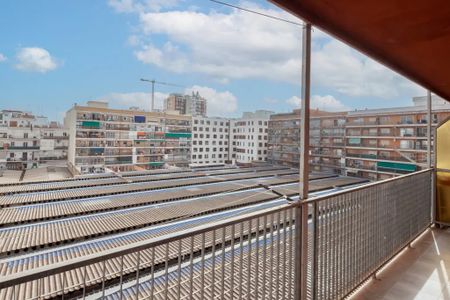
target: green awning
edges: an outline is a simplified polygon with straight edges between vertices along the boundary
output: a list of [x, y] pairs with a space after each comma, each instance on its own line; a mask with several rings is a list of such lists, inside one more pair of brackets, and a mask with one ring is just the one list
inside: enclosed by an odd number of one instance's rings
[[98, 121], [83, 121], [82, 123], [82, 127], [87, 128], [93, 128], [97, 129], [100, 128], [100, 122]]
[[413, 164], [400, 163], [388, 162], [377, 162], [377, 164], [378, 168], [382, 168], [386, 169], [397, 170], [413, 172], [417, 170], [417, 166]]
[[191, 138], [192, 134], [190, 133], [165, 133], [165, 137], [168, 138]]

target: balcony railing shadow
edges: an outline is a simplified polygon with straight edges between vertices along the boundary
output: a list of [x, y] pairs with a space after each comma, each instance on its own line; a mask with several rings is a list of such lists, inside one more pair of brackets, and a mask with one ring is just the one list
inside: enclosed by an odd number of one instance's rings
[[378, 273], [376, 280], [371, 280], [349, 299], [371, 299], [375, 300], [382, 299], [450, 299], [450, 246], [450, 231], [433, 228], [428, 230], [395, 258], [383, 269]]

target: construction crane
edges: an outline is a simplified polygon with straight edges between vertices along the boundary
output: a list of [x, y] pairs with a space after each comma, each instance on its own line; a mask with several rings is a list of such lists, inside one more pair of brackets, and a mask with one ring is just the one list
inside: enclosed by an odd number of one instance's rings
[[183, 86], [175, 84], [165, 82], [161, 82], [154, 80], [156, 79], [148, 80], [150, 79], [145, 79], [141, 78], [140, 80], [144, 82], [148, 82], [152, 84], [152, 91], [151, 106], [151, 110], [153, 113], [154, 109], [154, 88], [155, 84], [159, 84], [169, 86], [180, 87], [184, 88]]

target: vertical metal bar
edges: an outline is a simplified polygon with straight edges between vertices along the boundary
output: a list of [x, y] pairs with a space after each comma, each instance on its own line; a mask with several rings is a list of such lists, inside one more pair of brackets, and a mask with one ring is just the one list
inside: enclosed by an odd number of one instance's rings
[[342, 196], [342, 217], [344, 222], [343, 227], [344, 225], [343, 232], [343, 247], [342, 256], [344, 260], [344, 265], [343, 263], [342, 269], [344, 276], [342, 280], [343, 284], [342, 286], [343, 294], [347, 293], [346, 292], [347, 286], [348, 281], [347, 280], [350, 273], [347, 268], [348, 264], [348, 258], [347, 252], [349, 248], [348, 241], [349, 226], [348, 225], [349, 218], [348, 215], [347, 202], [348, 194], [346, 194]]
[[82, 299], [84, 300], [86, 295], [86, 285], [87, 269], [86, 270], [87, 266], [84, 266], [83, 277], [83, 290]]
[[177, 299], [180, 299], [181, 295], [181, 271], [182, 253], [182, 240], [181, 238], [178, 242], [178, 257], [177, 276]]
[[65, 292], [66, 275], [66, 273], [64, 272], [61, 274], [63, 275], [62, 284], [62, 294], [61, 299], [64, 300], [65, 295], [64, 290]]
[[276, 222], [277, 230], [277, 249], [276, 268], [276, 279], [275, 283], [276, 289], [276, 299], [279, 299], [279, 294], [280, 290], [279, 285], [279, 281], [280, 273], [279, 275], [280, 267], [280, 249], [281, 245], [280, 226], [281, 218], [281, 214], [280, 210], [277, 214], [277, 224]]
[[104, 299], [105, 293], [105, 280], [106, 264], [106, 260], [103, 260], [102, 267], [102, 295], [101, 299]]
[[239, 299], [242, 299], [243, 279], [243, 232], [244, 224], [242, 221], [240, 224], [240, 236], [239, 241], [240, 239], [239, 248], [239, 288], [238, 286], [239, 292]]
[[329, 248], [328, 251], [328, 256], [327, 260], [328, 266], [328, 270], [330, 270], [330, 278], [332, 282], [329, 284], [327, 297], [328, 299], [333, 297], [333, 294], [336, 289], [337, 275], [336, 245], [335, 243], [337, 239], [336, 235], [334, 234], [336, 229], [336, 224], [335, 203], [335, 197], [334, 197], [325, 202], [328, 212], [328, 216], [326, 222], [328, 237], [327, 243]]
[[123, 296], [123, 273], [124, 263], [123, 265], [124, 259], [124, 255], [122, 255], [120, 261], [120, 297], [119, 295], [120, 299], [121, 300], [122, 300]]
[[[346, 262], [345, 267], [346, 279], [345, 277], [346, 292], [350, 287], [349, 283], [352, 275], [350, 271], [351, 265], [351, 257], [349, 254], [351, 250], [352, 247], [351, 242], [351, 217], [350, 215], [351, 211], [351, 207], [349, 201], [350, 197], [351, 199], [351, 194], [346, 194], [345, 197], [344, 201], [345, 213], [345, 221], [346, 225], [345, 232], [346, 233], [345, 240], [346, 241], [345, 245], [346, 245], [344, 254]], [[369, 221], [368, 219], [367, 222]]]
[[230, 276], [231, 286], [230, 290], [231, 294], [231, 298], [234, 298], [234, 250], [235, 252], [234, 246], [235, 240], [234, 242], [235, 236], [235, 224], [231, 225], [231, 260], [230, 264], [231, 268]]
[[247, 277], [247, 299], [250, 300], [251, 292], [250, 294], [251, 286], [251, 262], [252, 254], [251, 256], [252, 246], [251, 248], [252, 242], [252, 220], [251, 218], [248, 222], [249, 226], [248, 235], [248, 258]]
[[274, 213], [271, 214], [270, 223], [270, 261], [269, 266], [270, 264], [270, 271], [269, 269], [270, 275], [270, 284], [269, 295], [269, 299], [273, 299], [273, 282], [274, 284], [273, 275], [274, 246], [274, 228], [275, 218]]
[[225, 281], [225, 259], [226, 241], [226, 227], [223, 227], [222, 232], [222, 248], [221, 263], [222, 267], [221, 272], [221, 292], [220, 290], [221, 298], [219, 299], [224, 299]]
[[286, 278], [286, 274], [287, 256], [286, 258], [288, 242], [287, 233], [287, 227], [288, 219], [287, 221], [288, 210], [284, 210], [283, 213], [283, 256], [282, 260], [283, 264], [282, 275], [282, 282], [283, 286], [282, 293], [282, 299], [286, 299], [286, 285], [287, 287]]
[[190, 243], [190, 273], [189, 271], [190, 280], [189, 293], [190, 295], [189, 299], [194, 299], [192, 298], [193, 294], [193, 258], [194, 240], [194, 236], [191, 236]]
[[200, 295], [200, 299], [204, 299], [205, 280], [205, 235], [204, 231], [201, 235], [202, 244], [201, 247], [201, 283], [200, 287], [201, 287]]
[[151, 266], [151, 295], [150, 299], [153, 299], [154, 295], [154, 283], [155, 265], [155, 247], [152, 248]]
[[168, 277], [169, 256], [169, 244], [171, 243], [166, 243], [165, 252], [165, 262], [164, 279], [165, 277], [164, 284], [165, 284], [164, 289], [164, 295], [165, 299], [167, 299], [168, 291], [168, 286], [169, 282]]
[[313, 234], [312, 232], [313, 240], [313, 249], [312, 254], [313, 262], [313, 266], [312, 270], [313, 272], [311, 277], [312, 281], [312, 294], [313, 300], [317, 299], [318, 293], [318, 249], [317, 244], [319, 240], [318, 235], [318, 216], [319, 218], [317, 201], [316, 200], [313, 204]]
[[139, 280], [140, 262], [140, 251], [138, 251], [137, 254], [136, 271], [136, 276], [135, 293], [135, 299], [138, 300], [139, 298]]
[[215, 277], [216, 259], [216, 230], [213, 230], [212, 235], [212, 262], [211, 281], [211, 288], [212, 288], [211, 292], [212, 298], [214, 298], [215, 292]]
[[152, 97], [151, 102], [152, 100], [151, 105], [151, 112], [155, 111], [154, 110], [154, 90], [155, 80], [153, 80], [152, 83]]
[[289, 244], [289, 270], [288, 275], [289, 279], [288, 292], [288, 299], [292, 299], [292, 295], [293, 295], [292, 291], [293, 287], [292, 282], [293, 284], [293, 277], [292, 275], [294, 271], [293, 266], [293, 249], [295, 245], [294, 242], [294, 220], [296, 208], [294, 208], [289, 210], [290, 218], [289, 225], [290, 223]]
[[44, 299], [44, 278], [42, 278], [38, 281], [40, 281], [40, 292], [39, 292], [41, 296], [41, 297], [38, 298], [43, 299]]
[[[310, 88], [311, 52], [311, 23], [305, 23], [303, 29], [302, 56], [302, 76], [301, 83], [302, 87], [301, 116], [300, 160], [300, 201], [307, 199], [308, 195], [309, 171], [309, 128]], [[306, 300], [307, 284], [307, 270], [308, 228], [307, 224], [308, 218], [308, 214], [307, 207], [300, 206], [297, 213], [296, 226], [298, 223], [298, 230], [296, 230], [296, 273], [295, 300]]]
[[260, 228], [260, 218], [258, 217], [256, 221], [256, 233], [255, 260], [255, 265], [256, 269], [255, 271], [256, 283], [255, 288], [256, 298], [259, 298], [259, 283], [260, 279], [259, 278], [259, 267], [260, 269], [259, 262], [259, 242], [260, 234], [259, 236]]
[[267, 264], [266, 263], [267, 257], [266, 259], [267, 245], [267, 215], [264, 215], [263, 220], [263, 224], [264, 228], [263, 235], [264, 233], [263, 239], [264, 243], [263, 248], [263, 268], [262, 266], [263, 273], [263, 277], [262, 281], [263, 287], [263, 291], [262, 296], [264, 297], [261, 299], [265, 300], [266, 296], [266, 286], [267, 288], [266, 277], [267, 271], [266, 266]]

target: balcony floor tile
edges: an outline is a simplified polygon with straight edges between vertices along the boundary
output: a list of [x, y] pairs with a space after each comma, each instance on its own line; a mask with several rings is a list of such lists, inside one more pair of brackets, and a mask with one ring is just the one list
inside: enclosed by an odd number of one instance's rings
[[429, 230], [413, 243], [411, 248], [407, 248], [382, 270], [377, 275], [377, 280], [372, 279], [356, 293], [350, 299], [372, 299], [376, 300], [383, 299], [389, 300], [416, 299], [440, 299], [450, 300], [450, 230], [433, 229]]

